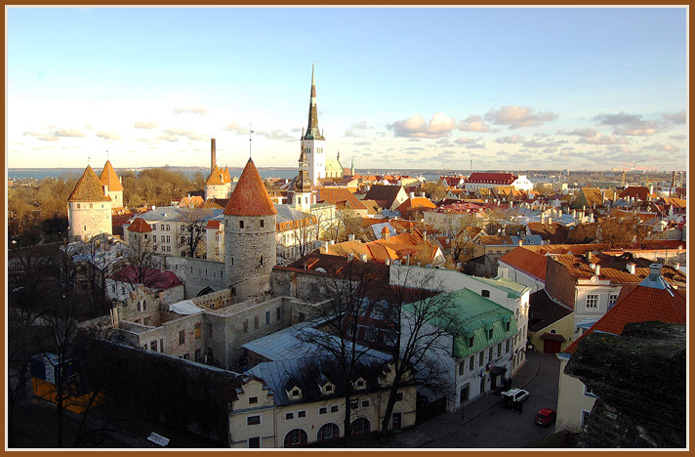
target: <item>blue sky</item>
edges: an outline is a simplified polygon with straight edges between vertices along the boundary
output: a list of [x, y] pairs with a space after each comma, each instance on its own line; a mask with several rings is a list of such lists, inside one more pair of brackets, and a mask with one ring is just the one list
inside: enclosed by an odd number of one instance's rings
[[253, 158], [258, 166], [296, 166], [301, 128], [306, 126], [312, 62], [316, 65], [319, 123], [327, 140], [325, 149], [330, 156], [339, 152], [344, 166], [354, 159], [357, 168], [444, 168], [468, 170], [472, 159], [474, 169], [621, 169], [625, 163], [670, 170], [687, 168], [687, 9], [678, 8], [369, 8], [8, 8], [7, 13], [7, 167], [63, 167], [102, 166], [108, 156], [116, 168], [173, 165], [209, 166], [210, 138], [216, 138], [218, 165], [243, 166], [249, 151], [249, 125], [253, 125]]

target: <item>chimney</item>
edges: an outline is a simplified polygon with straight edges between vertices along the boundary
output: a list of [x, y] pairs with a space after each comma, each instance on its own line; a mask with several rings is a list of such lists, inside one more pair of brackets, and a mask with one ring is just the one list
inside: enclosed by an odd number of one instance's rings
[[661, 275], [661, 271], [663, 266], [662, 264], [655, 263], [651, 263], [649, 267], [650, 268], [649, 279], [651, 281], [657, 281]]
[[361, 261], [366, 263], [367, 261], [367, 255], [365, 254], [361, 254]]
[[627, 272], [634, 275], [636, 270], [636, 264], [632, 263], [627, 263], [626, 266]]
[[601, 268], [599, 264], [595, 264], [594, 267], [595, 267], [594, 270], [596, 275], [599, 276], [600, 274], [600, 268]]
[[586, 260], [589, 262], [591, 262], [593, 255], [591, 251], [586, 251], [585, 256]]
[[388, 265], [386, 266], [390, 265], [390, 259], [388, 258], [386, 259], [385, 260], [385, 265]]
[[551, 225], [552, 223], [552, 217], [548, 217], [547, 221], [548, 225]]
[[517, 243], [518, 246], [522, 246], [523, 244], [523, 243], [522, 239], [519, 239]]
[[354, 253], [350, 252], [347, 257], [348, 261], [350, 261], [354, 260]]
[[409, 194], [409, 198], [412, 199], [416, 198], [415, 197], [415, 193], [414, 192], [410, 192]]
[[351, 233], [352, 234], [348, 234], [348, 241], [354, 241], [355, 239], [355, 235]]
[[216, 141], [213, 137], [211, 140], [211, 171], [213, 170], [216, 165]]

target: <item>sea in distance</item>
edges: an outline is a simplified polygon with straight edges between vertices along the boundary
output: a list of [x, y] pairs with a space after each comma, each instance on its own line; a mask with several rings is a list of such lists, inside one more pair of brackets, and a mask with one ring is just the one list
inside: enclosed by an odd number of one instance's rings
[[[7, 168], [7, 178], [12, 180], [27, 179], [41, 180], [49, 177], [62, 179], [79, 178], [84, 173], [84, 168]], [[441, 176], [456, 173], [449, 170], [430, 170], [402, 169], [398, 170], [372, 169], [355, 169], [356, 173], [363, 174], [377, 174], [381, 175], [390, 174], [406, 175], [416, 177], [420, 176], [429, 181], [436, 180]], [[261, 178], [280, 178], [293, 179], [297, 174], [297, 168], [268, 168], [258, 167]], [[167, 167], [170, 171], [183, 173], [190, 180], [196, 172], [201, 172], [206, 179], [209, 174], [209, 168], [199, 167]], [[117, 174], [130, 170], [134, 171], [136, 175], [145, 168], [131, 169], [124, 169], [114, 168]], [[243, 168], [230, 168], [230, 175], [239, 177]], [[94, 170], [98, 175], [101, 171], [100, 167]]]

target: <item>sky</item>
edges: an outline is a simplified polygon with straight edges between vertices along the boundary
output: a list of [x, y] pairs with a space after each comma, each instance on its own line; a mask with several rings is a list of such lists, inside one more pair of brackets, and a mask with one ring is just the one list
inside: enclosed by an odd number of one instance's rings
[[210, 166], [210, 138], [216, 138], [217, 164], [243, 168], [250, 154], [258, 167], [297, 167], [302, 129], [307, 126], [312, 66], [315, 70], [319, 127], [324, 131], [326, 154], [359, 169], [448, 169], [456, 171], [481, 170], [601, 170], [646, 167], [667, 171], [687, 169], [687, 8], [467, 8], [326, 8], [304, 7], [268, 8], [6, 8], [6, 164], [8, 168], [101, 167], [108, 158], [116, 168], [166, 166]]

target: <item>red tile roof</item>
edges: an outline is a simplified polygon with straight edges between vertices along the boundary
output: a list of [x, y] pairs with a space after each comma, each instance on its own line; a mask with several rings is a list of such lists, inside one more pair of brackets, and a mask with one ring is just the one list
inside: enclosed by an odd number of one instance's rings
[[148, 232], [153, 231], [151, 227], [143, 218], [137, 218], [128, 226], [127, 230], [129, 231], [141, 233], [144, 232]]
[[510, 173], [481, 173], [475, 172], [470, 175], [466, 181], [466, 183], [480, 184], [484, 183], [505, 185], [509, 185], [516, 180], [516, 176]]
[[344, 188], [330, 188], [322, 187], [317, 189], [317, 202], [322, 203], [327, 203], [336, 205], [336, 207], [357, 210], [367, 209], [367, 207], [349, 191]]
[[629, 323], [656, 321], [686, 325], [686, 300], [680, 291], [669, 289], [659, 289], [643, 286], [637, 286], [619, 300], [617, 304], [602, 317], [585, 333], [566, 348], [565, 353], [573, 354], [577, 345], [585, 336], [594, 332], [600, 332], [618, 335], [622, 334], [625, 325]]
[[206, 181], [205, 180], [205, 185], [222, 185], [232, 182], [229, 174], [228, 167], [221, 169], [216, 165], [215, 165]]
[[124, 190], [120, 181], [112, 165], [108, 159], [99, 177], [101, 184], [108, 186], [108, 192], [114, 192], [118, 191], [122, 192]]
[[101, 182], [89, 164], [76, 184], [76, 185], [68, 199], [69, 202], [88, 202], [111, 201], [110, 197], [104, 194], [103, 188]]
[[255, 165], [251, 159], [249, 159], [223, 212], [225, 215], [244, 216], [251, 216], [274, 215], [278, 213], [270, 197]]
[[138, 274], [138, 269], [132, 266], [127, 266], [112, 275], [111, 280], [126, 282], [134, 284], [141, 283], [145, 284], [149, 289], [167, 289], [183, 285], [182, 281], [172, 271], [162, 271], [150, 268], [144, 268], [141, 270], [142, 274]]
[[401, 215], [405, 215], [407, 212], [417, 208], [436, 208], [436, 205], [428, 199], [424, 197], [416, 197], [412, 198], [409, 198], [395, 209], [400, 212]]
[[513, 267], [539, 279], [545, 281], [546, 279], [546, 270], [548, 255], [566, 254], [570, 252], [577, 255], [582, 255], [589, 250], [601, 249], [602, 245], [593, 244], [579, 245], [554, 245], [532, 246], [523, 246], [515, 248], [503, 255], [499, 260]]

